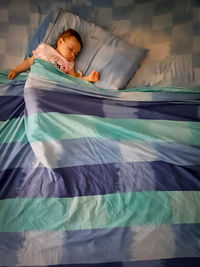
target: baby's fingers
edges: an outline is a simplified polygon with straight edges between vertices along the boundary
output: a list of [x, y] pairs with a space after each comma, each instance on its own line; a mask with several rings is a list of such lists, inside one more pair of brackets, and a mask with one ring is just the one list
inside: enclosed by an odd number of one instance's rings
[[95, 80], [98, 81], [99, 79], [99, 72], [95, 71], [94, 70]]
[[11, 71], [10, 73], [9, 71], [8, 78], [11, 80], [17, 75]]
[[13, 79], [13, 75], [14, 74], [10, 73], [9, 72], [8, 77], [10, 80]]

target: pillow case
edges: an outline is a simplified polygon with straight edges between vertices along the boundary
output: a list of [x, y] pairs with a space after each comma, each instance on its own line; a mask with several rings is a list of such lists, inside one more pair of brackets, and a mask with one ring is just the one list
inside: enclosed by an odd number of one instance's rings
[[71, 28], [77, 31], [81, 36], [83, 43], [83, 47], [76, 60], [75, 68], [83, 73], [83, 75], [88, 75], [91, 71], [95, 70], [100, 72], [100, 81], [95, 83], [97, 87], [112, 89], [120, 89], [126, 86], [126, 85], [136, 71], [148, 50], [146, 49], [136, 47], [127, 43], [118, 37], [111, 34], [102, 28], [75, 15], [67, 12], [61, 8], [56, 8], [46, 16], [46, 17], [33, 36], [29, 43], [27, 52], [28, 56], [32, 56], [32, 52], [40, 43], [44, 42], [55, 48], [56, 42], [59, 35], [66, 29]]

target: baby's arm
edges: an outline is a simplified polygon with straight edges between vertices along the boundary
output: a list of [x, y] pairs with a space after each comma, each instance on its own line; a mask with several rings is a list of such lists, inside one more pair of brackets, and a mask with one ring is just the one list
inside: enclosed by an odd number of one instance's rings
[[67, 74], [71, 75], [71, 76], [79, 78], [85, 80], [89, 82], [97, 82], [99, 79], [99, 72], [95, 71], [91, 72], [88, 76], [81, 76], [80, 73], [75, 73], [75, 71], [73, 67]]
[[12, 79], [17, 75], [22, 72], [28, 70], [33, 63], [33, 61], [35, 57], [33, 56], [28, 58], [24, 61], [25, 62], [20, 63], [16, 68], [11, 70], [8, 74], [8, 78], [11, 80]]

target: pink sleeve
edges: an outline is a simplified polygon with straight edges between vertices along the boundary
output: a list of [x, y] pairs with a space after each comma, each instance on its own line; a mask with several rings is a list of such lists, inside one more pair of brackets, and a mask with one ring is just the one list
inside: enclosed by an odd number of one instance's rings
[[41, 53], [42, 53], [45, 48], [46, 44], [44, 43], [43, 43], [39, 45], [36, 49], [32, 51], [33, 55], [35, 58], [39, 58]]

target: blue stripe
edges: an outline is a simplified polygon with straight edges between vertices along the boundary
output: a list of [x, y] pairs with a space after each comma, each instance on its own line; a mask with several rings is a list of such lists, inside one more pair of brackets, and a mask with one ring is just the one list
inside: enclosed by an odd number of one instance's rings
[[74, 94], [68, 93], [62, 93], [53, 91], [41, 90], [34, 88], [26, 88], [26, 100], [28, 103], [28, 114], [30, 115], [34, 113], [47, 112], [58, 112], [64, 114], [79, 114], [113, 118], [129, 118], [152, 119], [191, 121], [199, 121], [200, 119], [199, 111], [200, 107], [200, 104], [194, 101], [180, 102], [164, 102], [166, 103], [158, 102], [141, 102], [121, 101], [105, 99], [83, 95]]
[[174, 256], [177, 257], [185, 257], [186, 255], [190, 255], [195, 257], [198, 256], [200, 257], [200, 244], [199, 246], [200, 238], [200, 224], [179, 224], [175, 225], [175, 224], [171, 226], [173, 231], [175, 248]]
[[3, 199], [7, 198], [24, 197], [70, 197], [109, 194], [119, 192], [153, 191], [178, 191], [183, 190], [192, 191], [199, 190], [200, 186], [200, 165], [184, 166], [180, 166], [158, 161], [154, 162], [114, 163], [112, 164], [88, 165], [59, 168], [52, 170], [43, 167], [31, 169], [11, 169], [0, 172], [0, 182], [1, 186], [0, 191], [0, 198]]
[[[116, 264], [125, 264], [125, 266], [153, 266], [176, 266], [174, 267], [184, 266], [188, 267], [189, 265], [200, 263], [199, 250], [199, 232], [200, 224], [178, 224], [176, 225], [160, 225], [118, 228], [102, 229], [96, 229], [68, 231], [32, 231], [27, 231], [22, 234], [13, 232], [0, 233], [0, 266], [15, 266], [19, 264], [17, 256], [20, 258], [20, 264], [24, 266], [27, 262], [32, 263], [31, 266], [41, 266], [41, 248], [45, 253], [45, 263], [52, 266], [102, 266], [121, 266]], [[154, 248], [148, 248], [154, 253], [149, 255], [148, 260], [146, 258], [146, 254], [143, 254], [146, 261], [138, 261], [136, 255], [138, 250], [146, 239], [153, 242]], [[160, 258], [164, 250], [166, 259], [156, 260], [150, 260], [150, 256]], [[163, 237], [166, 232], [170, 233], [163, 241]], [[54, 263], [57, 258], [58, 264], [50, 265]], [[78, 263], [88, 262], [84, 265]], [[136, 258], [134, 262], [129, 260]], [[68, 264], [69, 262], [74, 263], [74, 265]], [[30, 253], [23, 253], [28, 250]], [[153, 241], [157, 238], [157, 242]], [[50, 240], [54, 242], [46, 242]], [[124, 259], [128, 262], [123, 262]], [[42, 243], [42, 247], [37, 247], [41, 245]], [[62, 253], [66, 251], [69, 253]], [[140, 257], [142, 259], [142, 252]], [[101, 264], [96, 262], [102, 262]]]
[[[139, 141], [128, 141], [122, 140], [119, 142], [114, 140], [91, 138], [81, 138], [79, 139], [67, 139], [51, 142], [53, 141], [42, 143], [43, 147], [51, 163], [51, 169], [83, 165], [87, 165], [124, 162], [153, 161], [162, 161], [178, 165], [194, 165], [199, 163], [200, 153], [200, 148], [196, 146], [189, 146], [182, 144], [161, 142], [155, 143]], [[0, 170], [11, 168], [33, 168], [38, 160], [32, 150], [29, 143], [25, 142], [13, 142], [9, 143], [5, 143], [0, 146], [0, 156], [1, 154]], [[51, 153], [52, 149], [59, 152], [59, 156], [55, 153]], [[20, 153], [21, 157], [18, 156]]]
[[12, 232], [4, 232], [6, 233], [0, 232], [0, 266], [17, 266], [18, 264], [18, 260], [17, 256], [23, 245], [24, 239], [22, 233]]
[[[72, 262], [77, 263], [86, 262], [90, 263], [101, 262], [108, 262], [112, 260], [115, 261], [119, 261], [123, 259], [129, 259], [131, 255], [130, 254], [131, 247], [134, 242], [134, 229], [128, 227], [124, 228], [102, 229], [92, 230], [94, 229], [89, 230], [73, 231], [67, 232], [63, 232], [63, 250], [68, 252], [62, 256], [61, 263]], [[78, 252], [78, 258], [77, 255], [77, 250]]]
[[200, 147], [198, 146], [189, 146], [184, 144], [172, 142], [155, 142], [151, 144], [153, 145], [151, 146], [153, 147], [152, 152], [154, 149], [157, 160], [158, 160], [170, 163], [177, 165], [192, 165], [199, 164], [200, 154]]
[[24, 87], [28, 73], [26, 72], [24, 72], [18, 75], [14, 80], [10, 81], [7, 77], [8, 73], [4, 74], [4, 77], [6, 74], [6, 80], [8, 81], [2, 81], [1, 76], [1, 70], [0, 72], [0, 95], [3, 96], [23, 96], [24, 94]]
[[[165, 237], [166, 245], [163, 241], [163, 235], [165, 234], [166, 228], [161, 226], [141, 226], [138, 234], [138, 228], [136, 227], [128, 228], [130, 227], [122, 228], [114, 228], [110, 231], [109, 229], [85, 230], [67, 232], [63, 232], [63, 236], [64, 250], [70, 252], [62, 258], [62, 263], [71, 262], [102, 262], [100, 261], [108, 262], [112, 259], [120, 262], [123, 258], [129, 260], [134, 258], [135, 250], [139, 249], [141, 245], [141, 239], [146, 238], [153, 243], [156, 247], [153, 251], [154, 255], [148, 255], [153, 257], [157, 254], [157, 258], [163, 249], [166, 257], [175, 256], [176, 258], [189, 256], [198, 257], [199, 255], [199, 234], [200, 224], [180, 224], [178, 225], [171, 225], [167, 226], [170, 236], [172, 233], [172, 238], [167, 236]], [[172, 254], [172, 256], [168, 248], [174, 245], [175, 252], [178, 247], [180, 253]], [[158, 248], [159, 242], [154, 244], [155, 236], [159, 239], [162, 249]], [[197, 233], [197, 235], [193, 235], [192, 243], [190, 239], [190, 232]], [[137, 264], [144, 263], [144, 261], [136, 261]], [[79, 256], [77, 260], [77, 248], [79, 252]], [[147, 262], [152, 263], [157, 262], [152, 260]], [[189, 243], [191, 246], [189, 250], [187, 250]], [[174, 229], [178, 230], [179, 232], [174, 233]], [[136, 262], [130, 262], [129, 264], [134, 264]], [[168, 241], [172, 241], [173, 245]], [[145, 259], [146, 254], [143, 254]], [[153, 265], [154, 267], [158, 265]], [[136, 265], [129, 265], [132, 266]]]
[[[21, 141], [17, 142], [4, 143], [0, 145], [0, 153], [1, 157], [0, 166], [0, 171], [2, 170], [18, 168], [33, 168], [34, 165], [36, 165], [37, 161], [36, 157], [31, 148], [30, 144], [27, 142], [19, 142]], [[37, 166], [39, 166], [38, 163]]]
[[0, 105], [1, 109], [0, 116], [0, 121], [5, 121], [13, 118], [17, 118], [23, 116], [25, 106], [24, 99], [22, 96], [0, 96]]
[[[115, 163], [124, 161], [121, 154], [118, 142], [114, 140], [93, 138], [88, 137], [86, 138], [80, 138], [48, 141], [42, 142], [37, 142], [32, 144], [32, 149], [37, 152], [42, 163], [43, 162], [50, 162], [49, 166], [45, 166], [53, 169], [58, 168], [77, 166], [84, 165], [102, 164], [111, 163]], [[38, 153], [40, 150], [37, 148], [42, 146], [43, 153]]]

